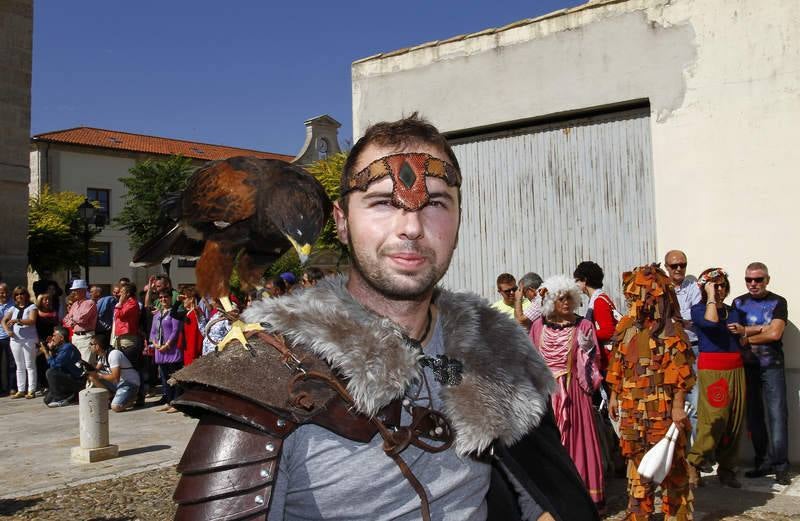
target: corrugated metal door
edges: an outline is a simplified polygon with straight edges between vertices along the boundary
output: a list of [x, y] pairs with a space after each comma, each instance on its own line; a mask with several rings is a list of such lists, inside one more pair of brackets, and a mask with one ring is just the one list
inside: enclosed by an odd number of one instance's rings
[[605, 290], [620, 304], [620, 273], [642, 263], [655, 261], [656, 246], [650, 124], [648, 111], [638, 110], [451, 141], [463, 172], [463, 213], [459, 244], [443, 282], [448, 288], [472, 290], [493, 301], [499, 298], [495, 285], [496, 276], [506, 271], [518, 277], [530, 270], [545, 277], [560, 273], [571, 275], [578, 262], [591, 259], [601, 265], [605, 272]]

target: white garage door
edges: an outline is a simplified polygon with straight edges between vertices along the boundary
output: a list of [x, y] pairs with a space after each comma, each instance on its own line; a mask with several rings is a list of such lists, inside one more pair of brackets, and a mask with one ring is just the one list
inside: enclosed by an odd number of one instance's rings
[[648, 111], [639, 110], [467, 138], [452, 140], [463, 174], [463, 212], [460, 242], [443, 283], [449, 288], [475, 291], [492, 301], [498, 299], [494, 280], [500, 273], [509, 272], [518, 277], [532, 270], [545, 277], [560, 273], [571, 275], [578, 262], [591, 259], [601, 265], [605, 272], [605, 290], [620, 304], [620, 273], [642, 263], [655, 261], [656, 249], [650, 123]]

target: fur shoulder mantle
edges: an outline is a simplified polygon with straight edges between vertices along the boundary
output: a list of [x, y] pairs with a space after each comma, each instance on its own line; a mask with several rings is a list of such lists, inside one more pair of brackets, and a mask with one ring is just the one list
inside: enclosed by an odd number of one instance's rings
[[[473, 294], [437, 290], [435, 298], [447, 356], [463, 362], [463, 379], [458, 385], [442, 387], [443, 413], [447, 416], [456, 432], [455, 448], [459, 454], [481, 453], [496, 439], [508, 445], [513, 444], [538, 424], [545, 411], [554, 383], [552, 374], [521, 328], [506, 316], [491, 308], [486, 301]], [[371, 416], [394, 399], [399, 398], [419, 375], [418, 353], [407, 346], [399, 326], [390, 320], [373, 313], [354, 300], [345, 287], [346, 277], [331, 277], [300, 293], [282, 298], [255, 302], [242, 315], [249, 322], [269, 323], [271, 331], [279, 332], [298, 348], [304, 349], [323, 359], [343, 375], [358, 412]]]

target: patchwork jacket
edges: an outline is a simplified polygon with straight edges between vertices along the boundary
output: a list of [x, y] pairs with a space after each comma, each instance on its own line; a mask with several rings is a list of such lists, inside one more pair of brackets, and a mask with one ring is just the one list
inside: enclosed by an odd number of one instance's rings
[[[177, 469], [182, 475], [174, 495], [178, 507], [176, 519], [266, 519], [283, 439], [302, 424], [314, 423], [352, 440], [367, 442], [387, 425], [399, 423], [399, 402], [412, 382], [420, 377], [420, 351], [410, 347], [398, 324], [365, 308], [348, 294], [345, 277], [332, 277], [298, 294], [253, 303], [243, 314], [244, 321], [261, 323], [267, 331], [249, 338], [250, 350], [234, 344], [217, 355], [206, 355], [173, 376], [186, 392], [172, 404], [200, 421]], [[580, 521], [600, 518], [560, 440], [549, 403], [555, 380], [522, 328], [475, 295], [437, 289], [435, 296], [446, 356], [463, 364], [459, 383], [441, 387], [442, 413], [454, 435], [452, 447], [461, 457], [479, 457], [493, 464], [488, 500], [489, 518], [506, 521], [523, 520], [532, 502], [560, 521]], [[342, 393], [324, 382], [328, 378], [340, 384]]]

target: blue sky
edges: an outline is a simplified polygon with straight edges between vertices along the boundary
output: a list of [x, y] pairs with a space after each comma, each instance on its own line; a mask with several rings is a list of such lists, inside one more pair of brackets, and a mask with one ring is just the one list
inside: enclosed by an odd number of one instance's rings
[[326, 113], [341, 122], [340, 137], [342, 144], [352, 137], [350, 63], [374, 54], [498, 26], [580, 4], [581, 0], [476, 1], [332, 2], [298, 2], [179, 0], [126, 2], [90, 0], [83, 1], [43, 0], [35, 1], [32, 110], [32, 134], [84, 125], [196, 141], [292, 154], [297, 153], [304, 140], [303, 120]]

